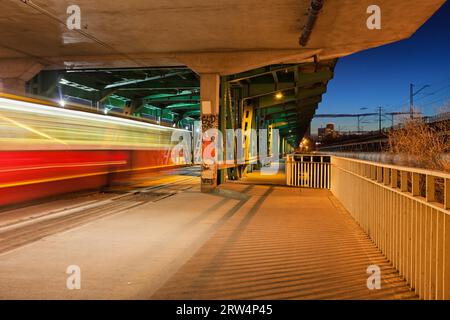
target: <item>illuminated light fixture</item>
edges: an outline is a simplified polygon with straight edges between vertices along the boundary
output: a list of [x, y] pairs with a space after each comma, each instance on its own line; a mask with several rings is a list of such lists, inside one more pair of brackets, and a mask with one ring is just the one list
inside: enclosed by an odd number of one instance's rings
[[283, 97], [283, 96], [282, 92], [278, 92], [277, 94], [276, 92], [275, 98], [278, 99], [282, 99]]
[[174, 129], [176, 126], [175, 122], [173, 125]]
[[104, 110], [104, 114], [108, 114], [108, 109], [106, 107]]
[[58, 101], [58, 103], [61, 107], [65, 107], [66, 102], [62, 99]]
[[187, 130], [189, 130], [189, 127], [187, 126], [184, 128]]
[[73, 87], [76, 88], [86, 91], [90, 92], [97, 91], [98, 91], [97, 89], [88, 87], [74, 82], [69, 81], [63, 78], [59, 81], [60, 84]]

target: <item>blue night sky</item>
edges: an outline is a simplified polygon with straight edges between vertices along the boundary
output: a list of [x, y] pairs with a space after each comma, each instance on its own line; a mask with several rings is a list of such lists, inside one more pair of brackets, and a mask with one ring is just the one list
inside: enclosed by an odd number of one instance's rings
[[[416, 106], [426, 115], [434, 114], [446, 104], [450, 102], [450, 4], [448, 0], [411, 38], [395, 43], [368, 50], [339, 59], [335, 71], [335, 78], [329, 82], [327, 91], [316, 113], [320, 114], [333, 113], [367, 113], [376, 112], [377, 107], [382, 106], [386, 112], [399, 111], [407, 111], [409, 107], [409, 84], [414, 83], [416, 91], [424, 85], [430, 85], [414, 97]], [[341, 118], [335, 119], [319, 118], [313, 120], [311, 134], [317, 134], [317, 128], [323, 126], [327, 123], [333, 123], [343, 131], [356, 130], [356, 118]], [[361, 124], [364, 130], [376, 129], [378, 125], [376, 117], [368, 117], [366, 122]], [[384, 125], [389, 126], [391, 121], [385, 120]], [[362, 106], [368, 109], [361, 110]]]

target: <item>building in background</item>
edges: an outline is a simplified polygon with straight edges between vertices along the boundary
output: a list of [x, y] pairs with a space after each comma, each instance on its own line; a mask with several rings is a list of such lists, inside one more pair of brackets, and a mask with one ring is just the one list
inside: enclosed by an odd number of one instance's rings
[[324, 140], [336, 138], [338, 134], [335, 130], [334, 125], [333, 123], [328, 123], [325, 128], [318, 128], [318, 141], [324, 141]]

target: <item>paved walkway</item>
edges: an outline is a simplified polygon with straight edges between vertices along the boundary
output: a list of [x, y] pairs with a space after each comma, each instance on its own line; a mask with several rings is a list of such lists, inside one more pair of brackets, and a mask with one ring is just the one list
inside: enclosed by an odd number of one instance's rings
[[[416, 298], [388, 262], [329, 191], [291, 188], [276, 184], [284, 179], [277, 176], [262, 184], [261, 177], [253, 174], [239, 183], [229, 183], [223, 186], [217, 194], [200, 194], [198, 185], [167, 198], [143, 203], [127, 211], [108, 216], [64, 232], [55, 234], [25, 246], [0, 255], [0, 298], [35, 299], [269, 299], [405, 299]], [[73, 264], [81, 266], [82, 290], [67, 290], [66, 285], [66, 267]], [[368, 291], [366, 268], [374, 263], [382, 269], [382, 290]]]
[[[191, 258], [152, 298], [163, 299], [412, 299], [416, 298], [395, 270], [328, 190], [297, 189], [285, 187], [236, 184], [228, 184], [225, 189], [245, 194], [250, 197], [237, 204], [238, 209], [231, 219], [216, 232]], [[381, 289], [372, 291], [367, 288], [367, 266], [376, 264], [382, 269], [382, 280]]]

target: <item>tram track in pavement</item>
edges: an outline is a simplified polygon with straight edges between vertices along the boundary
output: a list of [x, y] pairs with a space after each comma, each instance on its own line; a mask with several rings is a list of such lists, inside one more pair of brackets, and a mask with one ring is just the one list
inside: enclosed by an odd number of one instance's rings
[[[194, 177], [184, 177], [170, 182], [147, 187], [134, 188], [130, 190], [121, 191], [120, 194], [107, 199], [85, 205], [79, 204], [69, 208], [65, 207], [58, 210], [54, 210], [49, 213], [37, 218], [10, 224], [0, 227], [0, 254], [10, 251], [39, 240], [51, 235], [72, 229], [104, 217], [120, 213], [134, 208], [150, 202], [156, 202], [192, 188], [198, 183], [198, 178]], [[118, 194], [118, 190], [111, 192]]]

